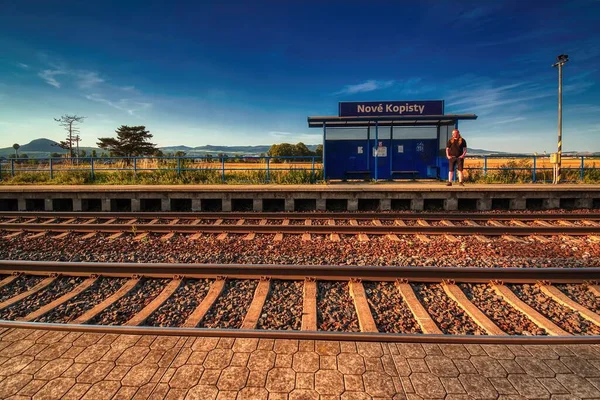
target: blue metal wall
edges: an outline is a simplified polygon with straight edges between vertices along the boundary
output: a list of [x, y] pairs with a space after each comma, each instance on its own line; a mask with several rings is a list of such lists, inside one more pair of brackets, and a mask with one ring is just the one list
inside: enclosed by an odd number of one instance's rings
[[[334, 140], [326, 139], [325, 148], [326, 179], [341, 179], [370, 177], [379, 179], [404, 178], [414, 176], [408, 171], [416, 171], [414, 177], [419, 178], [437, 178], [443, 161], [439, 155], [438, 139], [381, 139], [377, 140], [357, 139]], [[380, 145], [386, 148], [385, 155], [374, 157], [373, 150]], [[375, 174], [375, 165], [377, 165], [377, 174]], [[447, 159], [446, 161], [446, 174], [447, 172]], [[402, 171], [404, 173], [392, 173]]]

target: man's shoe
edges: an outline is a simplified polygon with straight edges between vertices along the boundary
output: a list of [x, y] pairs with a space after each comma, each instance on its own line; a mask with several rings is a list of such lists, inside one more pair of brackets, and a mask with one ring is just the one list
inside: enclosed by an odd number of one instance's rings
[[464, 183], [463, 182], [459, 182], [459, 186], [464, 186]]
[[447, 181], [446, 186], [452, 186], [452, 182], [448, 182]]

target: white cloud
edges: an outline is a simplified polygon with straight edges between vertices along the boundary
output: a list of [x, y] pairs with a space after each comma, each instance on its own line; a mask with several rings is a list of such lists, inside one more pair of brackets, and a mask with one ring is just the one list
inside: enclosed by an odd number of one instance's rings
[[271, 131], [267, 133], [271, 137], [280, 142], [286, 142], [294, 144], [300, 142], [307, 144], [321, 143], [322, 138], [322, 134], [297, 133], [297, 132], [276, 131]]
[[23, 69], [28, 69], [26, 70], [30, 69], [30, 66], [26, 64], [22, 63], [18, 63], [17, 65]]
[[95, 86], [106, 81], [98, 76], [100, 75], [96, 72], [90, 71], [78, 71], [74, 74], [77, 76], [78, 84], [79, 88], [84, 89], [90, 88]]
[[55, 76], [59, 75], [63, 75], [67, 72], [61, 69], [56, 69], [52, 70], [48, 69], [42, 71], [38, 73], [38, 76], [44, 80], [48, 84], [57, 88], [61, 87], [60, 81], [59, 83], [55, 77]]
[[584, 114], [591, 113], [600, 113], [600, 105], [584, 104], [577, 104], [573, 105], [567, 105], [564, 107], [564, 111], [570, 113]]
[[101, 94], [89, 94], [85, 96], [88, 100], [96, 102], [103, 103], [109, 106], [122, 111], [126, 112], [130, 115], [137, 116], [136, 112], [142, 111], [148, 109], [152, 107], [151, 103], [128, 99], [120, 99], [115, 101], [104, 98]]
[[508, 124], [520, 121], [526, 120], [526, 118], [524, 117], [516, 117], [512, 118], [508, 117], [510, 118], [499, 118], [495, 120], [486, 123], [486, 125], [490, 126], [497, 125], [501, 125]]
[[393, 85], [395, 81], [392, 80], [388, 81], [368, 80], [362, 83], [353, 85], [347, 85], [341, 90], [334, 94], [352, 94], [365, 92], [369, 92], [382, 89], [387, 88]]
[[134, 93], [138, 93], [138, 90], [133, 86], [124, 86], [119, 88], [122, 90], [128, 92]]

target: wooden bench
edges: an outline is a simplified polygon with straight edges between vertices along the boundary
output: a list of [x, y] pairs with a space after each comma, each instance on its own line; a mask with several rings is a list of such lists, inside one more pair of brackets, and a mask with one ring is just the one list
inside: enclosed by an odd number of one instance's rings
[[400, 171], [391, 171], [392, 176], [395, 175], [411, 175], [411, 179], [415, 181], [419, 173], [419, 171], [409, 170], [402, 170]]
[[345, 171], [345, 178], [349, 178], [355, 176], [362, 177], [362, 179], [367, 180], [370, 178], [371, 172], [370, 170], [357, 170], [355, 171]]

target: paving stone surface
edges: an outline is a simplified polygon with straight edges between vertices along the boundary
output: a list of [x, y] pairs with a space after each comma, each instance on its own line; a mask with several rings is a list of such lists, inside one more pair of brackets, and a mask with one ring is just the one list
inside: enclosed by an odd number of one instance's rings
[[339, 342], [327, 341], [182, 337], [73, 333], [18, 329], [8, 329], [0, 332], [0, 398], [27, 399], [191, 399], [235, 400], [254, 399], [276, 400], [391, 399], [397, 400], [420, 399], [600, 399], [600, 345], [564, 345], [542, 346]]

